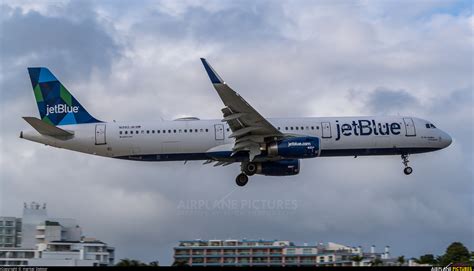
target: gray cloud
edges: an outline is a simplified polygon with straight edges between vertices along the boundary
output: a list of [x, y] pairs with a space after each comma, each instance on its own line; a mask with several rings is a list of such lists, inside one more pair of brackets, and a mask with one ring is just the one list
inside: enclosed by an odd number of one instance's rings
[[[303, 242], [333, 241], [354, 245], [391, 245], [394, 253], [415, 256], [425, 253], [441, 253], [450, 242], [460, 240], [472, 249], [474, 245], [473, 231], [472, 142], [473, 129], [472, 108], [472, 13], [453, 13], [443, 4], [420, 4], [405, 17], [404, 12], [382, 4], [337, 4], [302, 2], [290, 4], [272, 2], [238, 3], [220, 1], [188, 2], [94, 2], [81, 5], [74, 2], [50, 6], [13, 2], [2, 7], [2, 77], [0, 184], [0, 215], [20, 215], [23, 200], [47, 201], [51, 215], [78, 218], [86, 232], [116, 246], [118, 256], [160, 261], [165, 264], [171, 263], [172, 246], [180, 239], [209, 238], [277, 238]], [[453, 135], [456, 142], [446, 150], [410, 157], [415, 171], [409, 178], [402, 175], [400, 157], [327, 158], [302, 161], [301, 175], [287, 178], [255, 176], [244, 190], [237, 188], [233, 181], [239, 166], [217, 167], [203, 166], [198, 162], [142, 163], [100, 158], [47, 147], [17, 139], [18, 131], [28, 126], [19, 117], [37, 114], [25, 67], [31, 65], [49, 66], [90, 111], [104, 120], [156, 120], [162, 117], [168, 119], [181, 115], [195, 115], [207, 118], [219, 118], [222, 105], [197, 59], [205, 55], [226, 81], [265, 116], [290, 116], [363, 115], [377, 113], [402, 113], [432, 120], [437, 126]], [[258, 201], [270, 204], [276, 200], [296, 202], [296, 208], [268, 209], [258, 213], [239, 204]], [[236, 203], [238, 208], [211, 209], [179, 207], [193, 200], [209, 204], [223, 199]]]

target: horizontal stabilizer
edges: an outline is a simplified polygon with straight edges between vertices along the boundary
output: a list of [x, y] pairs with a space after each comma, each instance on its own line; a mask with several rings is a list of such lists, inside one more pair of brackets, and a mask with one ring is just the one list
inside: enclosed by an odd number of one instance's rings
[[59, 128], [53, 125], [47, 123], [37, 118], [33, 117], [23, 117], [23, 119], [27, 122], [36, 130], [40, 133], [40, 134], [54, 137], [65, 138], [71, 137], [75, 134], [71, 131], [67, 131]]

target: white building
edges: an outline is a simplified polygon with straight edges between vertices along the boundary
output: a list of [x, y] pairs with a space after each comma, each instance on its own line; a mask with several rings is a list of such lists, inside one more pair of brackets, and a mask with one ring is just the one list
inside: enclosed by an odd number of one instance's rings
[[109, 246], [105, 243], [95, 239], [82, 237], [82, 230], [75, 219], [67, 218], [56, 218], [48, 217], [45, 204], [41, 205], [37, 203], [33, 202], [29, 205], [25, 203], [22, 218], [6, 217], [0, 217], [0, 262], [0, 266], [19, 265], [48, 266], [105, 266], [114, 264], [114, 248]]
[[374, 245], [369, 252], [364, 252], [361, 247], [352, 247], [330, 242], [326, 244], [321, 243], [314, 245], [296, 245], [292, 242], [279, 240], [243, 240], [196, 240], [180, 241], [179, 245], [174, 248], [174, 258], [176, 262], [181, 262], [193, 266], [370, 266], [377, 262], [384, 265], [390, 265], [395, 260], [390, 258], [388, 246], [383, 253], [376, 253]]

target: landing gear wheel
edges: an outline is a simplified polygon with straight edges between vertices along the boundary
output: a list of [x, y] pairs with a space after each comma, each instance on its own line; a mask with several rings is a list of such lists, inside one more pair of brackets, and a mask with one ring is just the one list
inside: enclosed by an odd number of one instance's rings
[[405, 166], [404, 171], [404, 172], [406, 175], [410, 175], [413, 171], [413, 169], [412, 168], [408, 166], [409, 161], [408, 158], [408, 154], [402, 154], [401, 156], [403, 165]]
[[247, 184], [248, 180], [248, 176], [246, 174], [242, 173], [240, 174], [236, 177], [236, 184], [239, 186], [245, 186]]
[[256, 174], [257, 170], [257, 165], [254, 163], [247, 163], [246, 165], [245, 163], [244, 169], [245, 170], [243, 170], [246, 175], [251, 176], [255, 174]]
[[404, 168], [404, 172], [406, 175], [410, 175], [413, 171], [414, 170], [410, 167], [406, 167]]

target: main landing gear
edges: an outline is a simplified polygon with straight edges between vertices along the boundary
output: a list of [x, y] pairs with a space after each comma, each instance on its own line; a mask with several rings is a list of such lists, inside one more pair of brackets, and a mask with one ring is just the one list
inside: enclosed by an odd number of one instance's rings
[[408, 154], [403, 154], [401, 155], [402, 161], [403, 165], [404, 163], [405, 169], [404, 167], [404, 172], [406, 175], [410, 175], [413, 171], [413, 169], [412, 168], [408, 166], [409, 161], [408, 158]]
[[257, 164], [250, 162], [244, 162], [246, 163], [242, 163], [241, 166], [242, 173], [239, 174], [236, 178], [236, 184], [239, 186], [245, 186], [248, 182], [248, 176], [251, 176], [257, 173], [258, 167], [257, 169]]
[[247, 184], [248, 180], [248, 176], [246, 174], [242, 173], [240, 173], [236, 178], [236, 184], [239, 186], [245, 186]]

